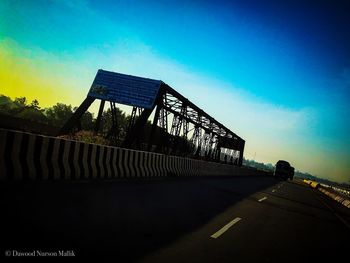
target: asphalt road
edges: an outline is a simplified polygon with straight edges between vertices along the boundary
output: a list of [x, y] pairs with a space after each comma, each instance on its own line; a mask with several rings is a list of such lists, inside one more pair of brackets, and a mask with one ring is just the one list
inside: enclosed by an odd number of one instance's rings
[[[116, 262], [314, 262], [321, 259], [335, 262], [343, 257], [348, 258], [350, 229], [349, 224], [350, 220], [349, 211], [318, 192], [297, 181], [287, 182], [267, 177], [237, 177], [233, 178], [166, 178], [153, 180], [121, 181], [14, 183], [0, 185], [1, 195], [1, 243], [3, 258], [7, 260], [18, 259], [18, 254], [27, 252], [26, 257], [30, 257], [30, 253], [47, 252], [46, 258], [55, 256], [58, 251], [73, 251], [76, 259], [85, 257], [112, 258]], [[12, 253], [9, 257], [4, 256], [5, 251]]]

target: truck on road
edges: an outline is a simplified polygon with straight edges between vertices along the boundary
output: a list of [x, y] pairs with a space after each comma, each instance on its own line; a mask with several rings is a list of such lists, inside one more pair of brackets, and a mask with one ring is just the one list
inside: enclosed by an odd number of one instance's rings
[[285, 180], [289, 179], [292, 180], [294, 176], [294, 167], [291, 166], [290, 163], [284, 160], [279, 160], [276, 164], [274, 172], [274, 176], [279, 177]]

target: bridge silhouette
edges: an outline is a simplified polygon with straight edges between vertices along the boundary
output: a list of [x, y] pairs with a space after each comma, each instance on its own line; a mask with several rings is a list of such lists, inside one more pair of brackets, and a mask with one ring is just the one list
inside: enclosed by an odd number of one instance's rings
[[[144, 149], [166, 154], [183, 156], [191, 158], [199, 158], [211, 161], [222, 161], [240, 166], [242, 165], [245, 141], [240, 137], [171, 87], [162, 81], [144, 78], [107, 71], [99, 69], [86, 98], [59, 132], [59, 135], [64, 135], [77, 130], [79, 126], [79, 120], [95, 100], [100, 100], [100, 104], [95, 129], [96, 134], [102, 125], [101, 118], [106, 102], [109, 102], [112, 115], [112, 127], [108, 133], [112, 140], [118, 137], [118, 127], [116, 111], [116, 103], [128, 105], [133, 107], [126, 136], [121, 145], [113, 145], [134, 149]], [[151, 129], [145, 139], [146, 124], [153, 111], [155, 112]]]

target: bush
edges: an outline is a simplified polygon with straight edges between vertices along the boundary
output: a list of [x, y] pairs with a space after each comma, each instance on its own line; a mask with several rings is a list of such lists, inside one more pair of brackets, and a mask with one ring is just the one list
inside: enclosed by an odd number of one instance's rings
[[68, 135], [59, 136], [59, 138], [73, 140], [81, 142], [97, 144], [104, 145], [108, 145], [108, 140], [107, 140], [100, 136], [96, 135], [94, 135], [94, 133], [90, 131], [79, 131], [74, 134]]

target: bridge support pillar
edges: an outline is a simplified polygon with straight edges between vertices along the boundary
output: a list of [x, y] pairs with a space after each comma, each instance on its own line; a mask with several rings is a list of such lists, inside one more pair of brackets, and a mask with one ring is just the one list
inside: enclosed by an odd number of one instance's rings
[[239, 155], [238, 166], [239, 166], [241, 167], [243, 163], [243, 156], [245, 144], [245, 142], [246, 141], [242, 140], [241, 145], [239, 152], [240, 152]]

